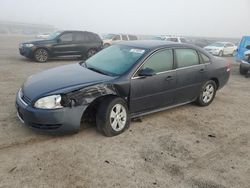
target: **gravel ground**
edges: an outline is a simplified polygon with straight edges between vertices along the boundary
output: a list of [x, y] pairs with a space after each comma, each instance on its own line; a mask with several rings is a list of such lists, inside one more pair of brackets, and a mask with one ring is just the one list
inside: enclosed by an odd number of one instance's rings
[[233, 58], [227, 57], [228, 61], [232, 62], [232, 73], [228, 84], [218, 92], [214, 101], [210, 106], [202, 108], [191, 104], [146, 116], [142, 118], [142, 122], [132, 122], [130, 129], [117, 137], [108, 138], [101, 135], [96, 131], [95, 127], [89, 126], [82, 128], [78, 134], [65, 136], [51, 136], [38, 134], [23, 126], [16, 117], [15, 102], [15, 94], [27, 77], [44, 69], [77, 62], [75, 59], [61, 60], [54, 60], [44, 64], [36, 63], [26, 59], [18, 54], [18, 42], [29, 39], [24, 37], [13, 37], [0, 36], [0, 125], [0, 187], [75, 187], [79, 188], [86, 187], [138, 187], [211, 188], [226, 188], [230, 187], [249, 188], [250, 184], [250, 90], [250, 78], [246, 78], [238, 74], [238, 64], [233, 62]]

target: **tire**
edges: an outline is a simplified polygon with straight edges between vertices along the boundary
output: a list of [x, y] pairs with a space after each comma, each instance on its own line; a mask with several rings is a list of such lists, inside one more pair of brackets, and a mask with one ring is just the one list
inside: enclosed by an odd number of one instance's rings
[[240, 64], [239, 71], [241, 75], [246, 75], [248, 71], [247, 69], [243, 69], [241, 65]]
[[221, 50], [218, 55], [220, 57], [224, 56], [223, 55], [223, 51]]
[[204, 84], [203, 85], [201, 88], [199, 95], [196, 101], [196, 105], [197, 104], [200, 106], [207, 106], [213, 102], [211, 101], [213, 101], [216, 94], [217, 89], [217, 85], [216, 84], [213, 80], [210, 80], [208, 81]]
[[38, 62], [44, 63], [44, 62], [48, 61], [49, 56], [49, 52], [45, 49], [44, 48], [41, 48], [37, 49], [34, 53], [34, 59]]
[[97, 53], [98, 52], [94, 49], [90, 49], [87, 53], [87, 58], [89, 58], [93, 56], [93, 55]]
[[[129, 128], [130, 122], [130, 116], [128, 110], [127, 105], [124, 100], [118, 97], [107, 97], [100, 105], [97, 111], [96, 118], [96, 122], [98, 129], [102, 129], [103, 133], [107, 136], [109, 137], [118, 135], [122, 133], [127, 129]], [[119, 112], [116, 111], [119, 110]]]
[[103, 48], [106, 48], [110, 46], [110, 44], [107, 44], [107, 43], [103, 45]]

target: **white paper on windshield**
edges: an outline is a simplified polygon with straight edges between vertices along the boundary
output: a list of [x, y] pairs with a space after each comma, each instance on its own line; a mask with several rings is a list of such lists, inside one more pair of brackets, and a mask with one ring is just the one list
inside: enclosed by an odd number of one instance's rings
[[143, 54], [145, 51], [146, 50], [140, 49], [131, 49], [130, 52], [135, 53]]

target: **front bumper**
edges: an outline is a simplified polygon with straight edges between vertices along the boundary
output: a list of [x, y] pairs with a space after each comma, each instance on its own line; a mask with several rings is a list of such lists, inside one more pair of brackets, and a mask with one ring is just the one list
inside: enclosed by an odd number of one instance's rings
[[83, 114], [87, 107], [88, 106], [67, 107], [60, 109], [51, 110], [39, 109], [32, 107], [32, 105], [28, 104], [23, 100], [21, 98], [18, 93], [16, 97], [16, 107], [18, 116], [21, 121], [22, 122], [29, 127], [40, 132], [44, 132], [48, 133], [59, 134], [74, 133], [78, 132], [80, 128], [81, 118]]
[[33, 56], [33, 49], [32, 48], [24, 47], [19, 47], [19, 51], [20, 55], [30, 58], [34, 57]]

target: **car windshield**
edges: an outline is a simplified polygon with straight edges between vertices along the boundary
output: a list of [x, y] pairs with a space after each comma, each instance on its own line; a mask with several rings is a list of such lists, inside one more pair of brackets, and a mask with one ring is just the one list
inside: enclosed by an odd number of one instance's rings
[[108, 40], [113, 38], [115, 35], [113, 34], [107, 34], [109, 35], [104, 35], [103, 37], [104, 41], [106, 39], [107, 40], [108, 38]]
[[49, 35], [48, 39], [50, 40], [54, 39], [59, 35], [62, 33], [58, 31], [56, 32], [54, 32]]
[[223, 47], [224, 45], [224, 43], [220, 43], [216, 42], [218, 43], [214, 43], [208, 46], [220, 47]]
[[116, 76], [124, 74], [127, 71], [145, 54], [146, 50], [144, 49], [122, 45], [114, 45], [112, 46], [107, 48], [101, 51], [87, 60], [86, 61], [85, 63], [86, 67], [97, 72], [113, 76]]

